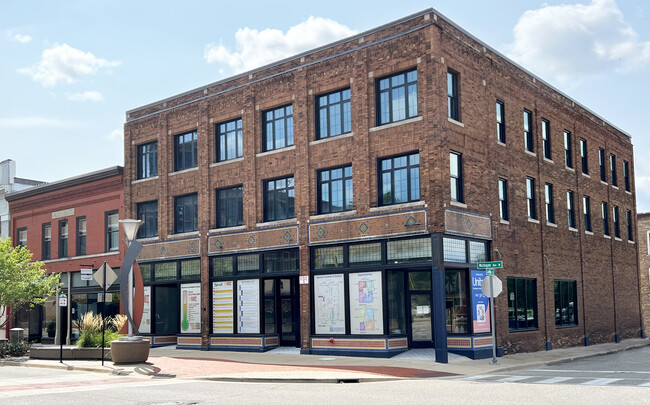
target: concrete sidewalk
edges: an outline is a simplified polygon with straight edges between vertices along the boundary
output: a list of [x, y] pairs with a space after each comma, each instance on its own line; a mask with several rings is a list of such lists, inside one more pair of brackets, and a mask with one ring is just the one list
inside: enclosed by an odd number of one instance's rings
[[115, 365], [107, 359], [103, 367], [99, 360], [65, 360], [62, 365], [58, 360], [42, 360], [23, 358], [0, 360], [0, 366], [42, 367], [46, 368], [136, 376], [144, 378], [184, 378], [223, 381], [272, 382], [355, 382], [382, 381], [396, 379], [437, 378], [461, 375], [468, 376], [489, 373], [495, 373], [554, 364], [646, 346], [650, 343], [649, 339], [628, 339], [620, 342], [531, 353], [514, 354], [498, 358], [498, 365], [491, 364], [491, 359], [472, 360], [465, 357], [450, 354], [448, 364], [436, 363], [433, 349], [414, 349], [389, 359], [357, 357], [310, 355], [300, 355], [297, 348], [282, 348], [264, 353], [213, 351], [177, 350], [173, 347], [152, 348], [147, 363], [127, 365]]

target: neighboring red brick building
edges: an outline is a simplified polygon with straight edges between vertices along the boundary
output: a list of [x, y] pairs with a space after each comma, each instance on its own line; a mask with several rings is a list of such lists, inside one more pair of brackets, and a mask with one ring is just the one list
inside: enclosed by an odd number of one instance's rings
[[[33, 259], [43, 261], [46, 271], [62, 273], [63, 291], [70, 294], [69, 316], [74, 320], [87, 311], [102, 312], [101, 290], [96, 282], [82, 280], [80, 269], [87, 268], [96, 270], [105, 262], [119, 272], [122, 259], [118, 221], [123, 211], [123, 167], [117, 166], [47, 184], [6, 195], [12, 215], [11, 230], [14, 245], [23, 244], [34, 254]], [[48, 327], [59, 316], [56, 312], [56, 301], [54, 297], [42, 307], [27, 313], [19, 313], [13, 325], [29, 330], [29, 338], [36, 340], [52, 338], [53, 325]], [[110, 303], [106, 306], [106, 314], [119, 313], [119, 278], [109, 289], [111, 295], [106, 297]], [[78, 330], [71, 330], [73, 339], [77, 336]], [[59, 324], [71, 326], [66, 321]]]
[[629, 136], [484, 44], [435, 11], [431, 8], [353, 37], [127, 112], [125, 131], [125, 216], [145, 219], [141, 239], [146, 245], [138, 258], [156, 322], [150, 331], [154, 344], [176, 343], [187, 348], [264, 350], [281, 345], [296, 345], [304, 352], [388, 356], [412, 347], [433, 346], [443, 362], [449, 350], [477, 357], [490, 355], [489, 308], [479, 289], [486, 272], [477, 270], [478, 261], [503, 260], [503, 268], [496, 271], [505, 288], [495, 302], [497, 342], [507, 352], [530, 351], [612, 341], [641, 334], [636, 235], [631, 213], [635, 213], [633, 151]]
[[637, 215], [638, 239], [639, 269], [640, 273], [641, 297], [643, 320], [643, 326], [646, 336], [650, 330], [650, 212], [648, 213], [641, 213]]

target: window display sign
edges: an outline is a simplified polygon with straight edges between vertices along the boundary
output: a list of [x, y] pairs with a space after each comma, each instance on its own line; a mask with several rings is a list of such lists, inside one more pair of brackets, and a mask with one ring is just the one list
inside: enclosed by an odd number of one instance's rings
[[368, 272], [366, 273], [350, 273], [349, 278], [350, 312], [350, 330], [352, 334], [383, 334], [383, 316], [382, 293], [382, 285], [381, 272]]
[[151, 333], [151, 286], [144, 286], [144, 295], [143, 297], [144, 301], [143, 312], [140, 324], [138, 328], [140, 333]]
[[344, 274], [329, 274], [327, 275], [314, 275], [314, 290], [315, 334], [345, 334], [345, 311], [344, 278]]
[[473, 333], [479, 333], [490, 332], [490, 319], [489, 298], [484, 295], [481, 289], [482, 282], [486, 275], [486, 271], [482, 270], [471, 270], [472, 292], [472, 306], [473, 328]]
[[201, 287], [200, 283], [194, 283], [190, 284], [181, 284], [181, 333], [200, 333], [201, 321], [201, 313], [200, 309], [201, 303]]
[[260, 333], [260, 304], [259, 279], [252, 279], [248, 280], [241, 280], [237, 281], [237, 331], [240, 333]]
[[213, 282], [213, 333], [233, 333], [233, 318], [234, 314], [233, 303], [233, 281], [222, 281], [218, 282]]

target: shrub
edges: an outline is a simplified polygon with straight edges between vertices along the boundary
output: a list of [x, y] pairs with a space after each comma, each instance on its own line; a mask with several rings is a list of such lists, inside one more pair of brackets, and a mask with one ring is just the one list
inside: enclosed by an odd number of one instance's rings
[[[101, 314], [96, 315], [92, 312], [86, 312], [79, 321], [75, 322], [76, 327], [81, 331], [80, 337], [76, 343], [78, 347], [101, 347], [102, 343], [102, 326], [103, 318]], [[117, 340], [119, 329], [123, 326], [126, 321], [126, 316], [119, 314], [115, 316], [107, 318], [104, 337], [104, 346], [109, 348], [111, 340]]]
[[18, 357], [25, 356], [29, 350], [30, 344], [25, 341], [19, 342], [0, 342], [0, 358], [13, 357]]

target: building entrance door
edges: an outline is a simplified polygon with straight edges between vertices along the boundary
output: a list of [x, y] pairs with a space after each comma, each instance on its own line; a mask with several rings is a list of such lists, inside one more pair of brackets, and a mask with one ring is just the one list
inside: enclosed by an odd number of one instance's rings
[[432, 320], [432, 302], [431, 271], [410, 271], [407, 278], [408, 286], [408, 299], [410, 309], [409, 314], [409, 333], [410, 347], [433, 347]]
[[279, 344], [282, 346], [297, 346], [299, 342], [299, 301], [297, 277], [282, 277], [284, 278], [268, 279], [264, 280], [264, 333], [277, 333], [279, 338]]

